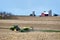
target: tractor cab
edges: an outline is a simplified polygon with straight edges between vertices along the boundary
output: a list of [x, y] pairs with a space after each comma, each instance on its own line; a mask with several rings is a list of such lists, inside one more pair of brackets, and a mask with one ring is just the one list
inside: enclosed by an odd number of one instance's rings
[[12, 25], [14, 26], [10, 28], [10, 30], [15, 31], [19, 31], [21, 29], [17, 26], [19, 25]]

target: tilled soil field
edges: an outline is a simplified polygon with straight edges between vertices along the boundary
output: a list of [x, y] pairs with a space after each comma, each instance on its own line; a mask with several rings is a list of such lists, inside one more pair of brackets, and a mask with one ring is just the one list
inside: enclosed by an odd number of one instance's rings
[[0, 20], [0, 40], [60, 40], [60, 32], [43, 32], [39, 31], [25, 32], [18, 32], [9, 30], [10, 27], [16, 24], [20, 27], [31, 27], [36, 30], [60, 30], [60, 17], [17, 17], [20, 19], [14, 19], [16, 20], [12, 19], [13, 20], [9, 19], [11, 20], [7, 19], [8, 20], [4, 19], [6, 20]]
[[4, 32], [0, 32], [0, 40], [60, 40], [60, 32], [21, 32], [23, 33], [19, 32], [9, 31], [0, 30]]

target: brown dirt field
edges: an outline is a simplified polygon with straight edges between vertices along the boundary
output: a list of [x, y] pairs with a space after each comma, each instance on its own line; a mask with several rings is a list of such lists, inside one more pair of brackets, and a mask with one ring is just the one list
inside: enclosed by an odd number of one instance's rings
[[27, 32], [23, 33], [19, 32], [7, 31], [1, 30], [0, 35], [0, 40], [60, 40], [60, 32]]
[[36, 29], [58, 29], [59, 31], [60, 27], [60, 17], [59, 16], [55, 17], [29, 17], [31, 16], [27, 17], [21, 16], [22, 17], [18, 17], [18, 19], [10, 19], [0, 20], [0, 27], [5, 27], [3, 28], [7, 27], [5, 28], [10, 28], [11, 26], [16, 24], [20, 26], [20, 27], [29, 26], [30, 26]]
[[60, 21], [60, 16], [56, 16], [55, 18], [54, 16], [48, 17], [50, 16], [46, 17], [37, 17], [25, 16], [19, 16], [17, 17], [13, 17], [18, 19], [14, 19], [16, 20], [21, 20], [28, 21], [26, 20], [31, 21]]
[[[37, 29], [41, 30], [42, 29], [47, 29], [60, 30], [60, 17], [18, 17], [18, 19], [12, 19], [8, 20], [10, 19], [0, 20], [0, 28], [10, 28], [12, 25], [17, 24], [19, 25], [19, 27], [31, 26], [32, 27], [37, 30]], [[0, 40], [60, 40], [60, 32], [38, 32], [40, 31], [36, 32], [38, 31], [34, 32], [24, 32], [24, 33], [12, 31], [8, 29], [0, 29]]]

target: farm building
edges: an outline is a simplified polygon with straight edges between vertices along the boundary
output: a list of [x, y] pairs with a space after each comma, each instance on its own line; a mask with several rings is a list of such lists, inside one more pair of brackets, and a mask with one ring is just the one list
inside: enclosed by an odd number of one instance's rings
[[47, 12], [45, 11], [41, 13], [41, 17], [50, 16], [52, 16], [52, 12], [48, 11], [50, 12]]
[[49, 16], [48, 12], [45, 11], [42, 13], [41, 14], [42, 17], [47, 16]]

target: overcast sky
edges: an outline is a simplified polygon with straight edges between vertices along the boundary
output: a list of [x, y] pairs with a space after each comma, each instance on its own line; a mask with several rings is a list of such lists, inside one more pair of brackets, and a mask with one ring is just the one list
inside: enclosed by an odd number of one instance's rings
[[50, 9], [54, 12], [52, 13], [56, 13], [59, 14], [60, 12], [60, 0], [0, 0], [0, 11], [4, 11], [14, 13], [12, 14], [23, 15], [29, 15], [29, 14], [33, 12], [31, 11], [35, 11], [36, 13], [36, 15], [40, 15], [43, 11], [49, 11]]

